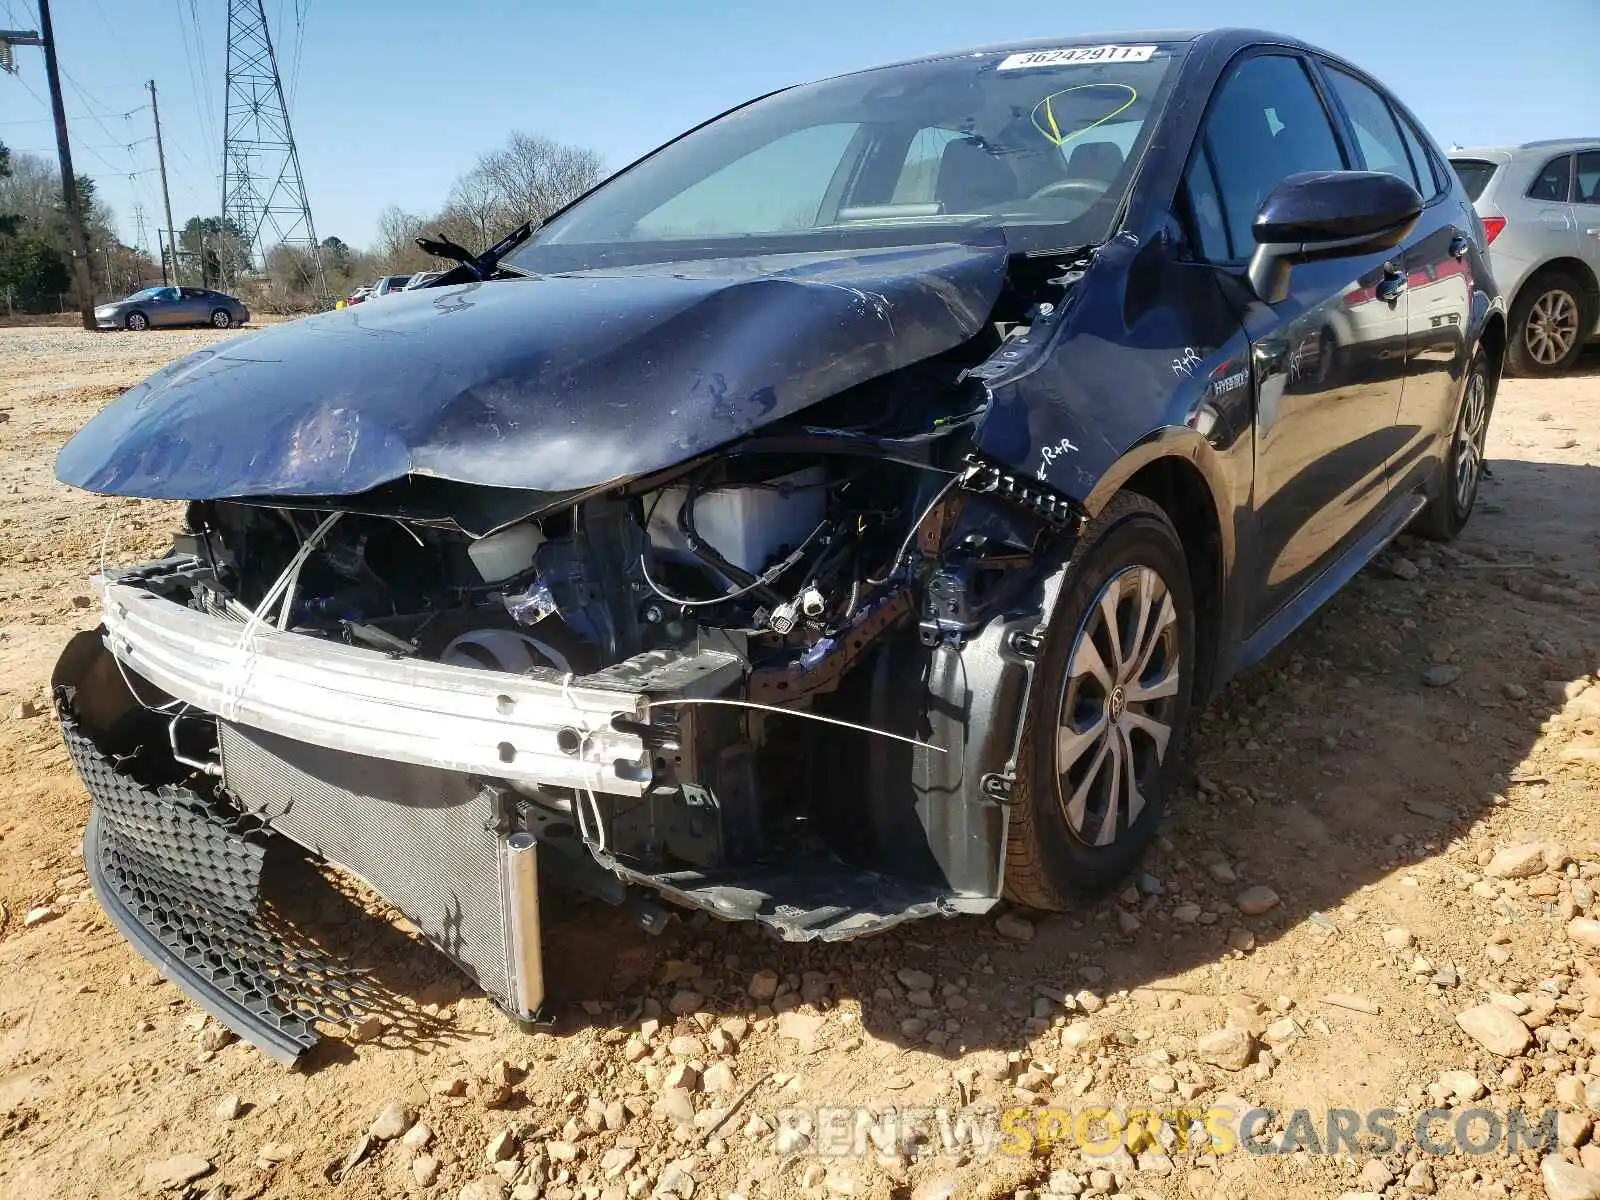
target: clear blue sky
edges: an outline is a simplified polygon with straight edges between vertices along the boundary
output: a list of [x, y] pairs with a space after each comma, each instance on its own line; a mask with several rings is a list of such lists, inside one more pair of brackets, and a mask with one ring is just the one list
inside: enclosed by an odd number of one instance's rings
[[[365, 245], [385, 204], [425, 211], [439, 206], [452, 179], [516, 128], [595, 148], [615, 168], [703, 118], [772, 88], [929, 51], [1085, 32], [1243, 24], [1290, 32], [1352, 59], [1392, 86], [1445, 146], [1600, 133], [1600, 0], [1286, 0], [1117, 0], [1113, 3], [998, 4], [990, 0], [540, 0], [524, 3], [467, 0], [267, 0], [318, 232]], [[218, 211], [226, 0], [56, 0], [55, 18], [77, 169], [96, 178], [128, 241], [134, 238], [133, 204], [142, 202], [150, 230], [160, 221], [160, 197], [144, 80], [158, 81], [175, 220]], [[19, 48], [20, 77], [0, 75], [0, 138], [16, 149], [53, 151], [40, 52]], [[0, 27], [34, 27], [34, 0], [0, 0]], [[296, 11], [304, 14], [304, 40], [296, 56]]]

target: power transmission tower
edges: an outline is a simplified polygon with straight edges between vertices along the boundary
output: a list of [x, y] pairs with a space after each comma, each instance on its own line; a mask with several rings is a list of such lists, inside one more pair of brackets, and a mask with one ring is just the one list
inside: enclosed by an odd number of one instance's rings
[[135, 224], [136, 234], [135, 247], [141, 251], [146, 250], [146, 210], [141, 202], [136, 201], [132, 207], [132, 216]]
[[242, 232], [250, 255], [264, 270], [268, 251], [280, 245], [305, 253], [310, 268], [311, 285], [320, 304], [328, 304], [328, 287], [269, 30], [263, 0], [229, 0], [223, 159], [222, 218]]

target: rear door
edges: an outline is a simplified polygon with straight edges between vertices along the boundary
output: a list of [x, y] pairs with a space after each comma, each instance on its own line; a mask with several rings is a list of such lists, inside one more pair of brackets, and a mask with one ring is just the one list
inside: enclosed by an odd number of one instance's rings
[[[1252, 632], [1288, 603], [1375, 523], [1387, 497], [1385, 467], [1397, 447], [1394, 431], [1403, 378], [1407, 307], [1403, 273], [1387, 254], [1367, 254], [1296, 265], [1288, 297], [1280, 303], [1247, 302], [1242, 319], [1251, 344], [1251, 376], [1256, 395], [1255, 536], [1255, 608], [1246, 618]], [[1293, 52], [1256, 51], [1231, 66], [1212, 101], [1185, 179], [1203, 256], [1240, 274], [1254, 247], [1252, 220], [1267, 194], [1292, 173], [1349, 167], [1329, 105], [1307, 61]]]
[[1324, 77], [1343, 114], [1358, 163], [1365, 169], [1392, 174], [1411, 184], [1426, 201], [1421, 216], [1404, 243], [1388, 253], [1403, 272], [1406, 301], [1404, 380], [1397, 417], [1397, 451], [1390, 465], [1393, 489], [1413, 490], [1422, 487], [1437, 474], [1454, 426], [1456, 401], [1467, 365], [1466, 335], [1472, 290], [1467, 257], [1471, 249], [1472, 213], [1452, 195], [1417, 129], [1376, 86], [1335, 64], [1323, 62]]
[[208, 293], [201, 289], [184, 287], [180, 289], [180, 300], [178, 309], [182, 322], [186, 324], [208, 323], [210, 315], [211, 307]]
[[[1600, 279], [1600, 149], [1582, 151], [1576, 155], [1576, 168], [1573, 183], [1573, 208], [1580, 237], [1581, 253], [1596, 277]], [[1597, 332], [1591, 328], [1585, 335]]]

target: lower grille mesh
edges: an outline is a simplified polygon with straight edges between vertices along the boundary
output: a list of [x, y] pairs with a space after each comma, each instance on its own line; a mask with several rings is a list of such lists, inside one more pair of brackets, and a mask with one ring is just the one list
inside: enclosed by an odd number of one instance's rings
[[274, 1049], [292, 1056], [316, 1044], [318, 1020], [343, 1024], [359, 1019], [364, 1009], [359, 978], [276, 922], [259, 901], [270, 836], [254, 821], [209, 802], [190, 789], [168, 786], [152, 791], [125, 773], [86, 736], [72, 718], [67, 697], [57, 695], [64, 741], [93, 802], [93, 817], [85, 846], [91, 878], [109, 915], [138, 941], [147, 958], [170, 954], [178, 976], [200, 1003], [247, 1035], [258, 1030]]

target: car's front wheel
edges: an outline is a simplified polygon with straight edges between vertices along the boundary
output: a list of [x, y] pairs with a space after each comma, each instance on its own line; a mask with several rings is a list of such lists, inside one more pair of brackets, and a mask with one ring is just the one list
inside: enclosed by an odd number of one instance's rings
[[1048, 627], [1031, 694], [1010, 817], [1005, 878], [1006, 897], [1035, 908], [1059, 910], [1114, 885], [1133, 867], [1158, 826], [1180, 759], [1189, 712], [1196, 622], [1186, 558], [1176, 531], [1161, 508], [1142, 496], [1126, 493], [1114, 498], [1080, 538]]
[[228, 329], [233, 323], [231, 315], [227, 310], [220, 308], [211, 313], [211, 323], [215, 328], [222, 329]]
[[1549, 269], [1528, 282], [1520, 292], [1510, 314], [1511, 334], [1506, 363], [1513, 374], [1527, 376], [1556, 374], [1571, 366], [1582, 350], [1585, 339], [1594, 330], [1596, 319], [1595, 302], [1581, 280], [1565, 269]]
[[146, 331], [149, 327], [148, 318], [141, 312], [135, 312], [129, 313], [125, 319], [125, 328], [131, 331]]

